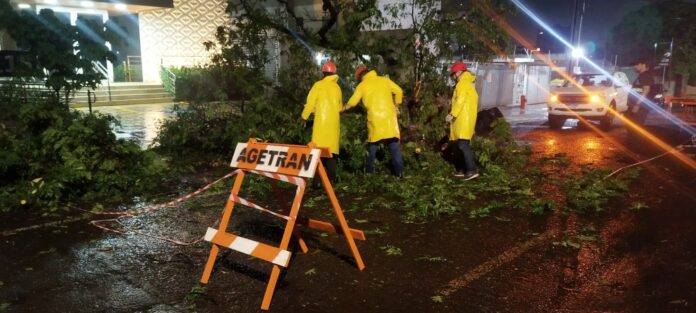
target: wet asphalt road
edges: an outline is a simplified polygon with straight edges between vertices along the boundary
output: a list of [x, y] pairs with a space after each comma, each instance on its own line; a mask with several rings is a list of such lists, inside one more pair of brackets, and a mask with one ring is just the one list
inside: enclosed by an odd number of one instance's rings
[[[464, 216], [422, 225], [402, 224], [387, 212], [356, 213], [348, 218], [370, 220], [360, 227], [387, 230], [386, 234], [369, 235], [369, 241], [357, 243], [369, 268], [359, 273], [345, 258], [341, 241], [310, 236], [310, 255], [298, 255], [279, 285], [270, 309], [280, 312], [695, 312], [696, 242], [694, 187], [694, 173], [665, 157], [646, 166], [642, 178], [626, 201], [614, 203], [618, 210], [604, 216], [578, 216], [555, 213], [543, 219], [509, 216], [513, 223], [493, 219], [472, 220]], [[150, 237], [104, 233], [81, 220], [61, 227], [51, 227], [0, 237], [0, 312], [245, 312], [258, 311], [268, 269], [244, 257], [229, 257], [219, 265], [205, 293], [194, 292], [209, 248], [207, 243], [181, 247]], [[565, 155], [573, 162], [568, 171], [578, 171], [584, 165], [616, 169], [650, 157], [625, 146], [626, 129], [620, 123], [606, 133], [569, 121], [562, 130], [548, 130], [544, 105], [530, 105], [522, 114], [518, 108], [502, 108], [519, 141], [530, 145], [535, 158]], [[124, 225], [145, 233], [186, 240], [198, 238], [209, 223], [218, 217], [219, 209], [205, 207], [205, 203], [224, 203], [223, 193], [210, 201], [202, 202], [202, 209], [160, 211], [141, 219], [120, 221]], [[166, 117], [166, 108], [138, 108], [132, 106], [116, 112], [122, 116], [132, 113], [132, 118], [123, 120], [123, 132], [144, 139], [153, 120], [141, 118], [135, 111], [152, 112], [151, 117]], [[591, 238], [577, 250], [559, 248], [551, 244], [582, 235]], [[405, 255], [400, 258], [385, 256], [381, 247], [395, 243], [402, 247]], [[445, 256], [450, 261], [439, 263], [413, 262], [426, 253], [430, 256]], [[249, 221], [272, 233], [280, 230], [252, 216]], [[635, 201], [645, 202], [649, 208], [635, 213], [625, 207]], [[39, 223], [30, 221], [13, 221], [12, 228]], [[437, 301], [430, 298], [438, 290], [447, 295]]]

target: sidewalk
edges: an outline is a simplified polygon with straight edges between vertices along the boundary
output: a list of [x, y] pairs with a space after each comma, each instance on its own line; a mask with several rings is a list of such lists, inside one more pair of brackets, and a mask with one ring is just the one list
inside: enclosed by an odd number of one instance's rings
[[521, 107], [517, 105], [505, 106], [498, 107], [505, 118], [511, 125], [523, 123], [538, 122], [544, 122], [547, 120], [548, 112], [547, 114], [548, 109], [546, 103], [539, 103], [537, 104], [528, 104], [525, 109], [526, 110], [521, 110]]

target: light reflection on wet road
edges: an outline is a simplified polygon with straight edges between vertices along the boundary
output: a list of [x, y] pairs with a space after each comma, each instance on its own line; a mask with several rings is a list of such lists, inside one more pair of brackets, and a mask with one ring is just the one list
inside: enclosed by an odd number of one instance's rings
[[611, 130], [596, 132], [589, 128], [580, 126], [576, 120], [568, 120], [562, 129], [555, 130], [548, 127], [547, 123], [547, 108], [545, 104], [536, 104], [528, 106], [523, 112], [517, 107], [502, 107], [501, 111], [507, 120], [512, 126], [516, 138], [532, 143], [534, 154], [538, 157], [550, 157], [561, 154], [565, 155], [579, 165], [608, 166], [617, 166], [618, 152], [616, 144], [623, 144], [625, 140], [625, 127], [617, 120]]
[[[134, 105], [112, 106], [94, 107], [92, 112], [99, 112], [103, 114], [109, 114], [114, 116], [120, 121], [121, 125], [115, 128], [114, 132], [118, 138], [131, 139], [137, 140], [143, 148], [147, 148], [156, 136], [160, 125], [162, 121], [175, 115], [174, 110], [175, 104], [151, 104], [147, 105]], [[88, 108], [79, 108], [75, 110], [83, 112], [88, 112]]]

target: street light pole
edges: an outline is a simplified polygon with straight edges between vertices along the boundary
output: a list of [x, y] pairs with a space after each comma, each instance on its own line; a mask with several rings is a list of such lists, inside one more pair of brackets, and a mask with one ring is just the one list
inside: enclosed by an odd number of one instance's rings
[[[568, 63], [568, 73], [574, 73], [573, 69], [579, 65], [580, 56], [575, 57], [575, 62], [573, 62], [573, 51], [576, 51], [577, 54], [580, 49], [580, 45], [582, 30], [582, 26], [586, 5], [586, 0], [575, 0], [574, 3], [573, 17], [571, 27], [571, 34], [570, 43], [575, 46], [569, 51], [572, 52], [568, 55], [571, 57]], [[581, 9], [579, 13], [577, 12]]]
[[[586, 4], [585, 0], [582, 0], [582, 8], [580, 12], [579, 23], [578, 28], [578, 32], [575, 44], [576, 49], [580, 49], [582, 31], [582, 27], [584, 14], [585, 12]], [[575, 63], [575, 67], [579, 66], [580, 57], [577, 57]]]
[[585, 0], [582, 0], [582, 8], [580, 12], [579, 23], [578, 28], [578, 32], [576, 40], [576, 47], [578, 47], [580, 46], [582, 31], [583, 19], [586, 7], [586, 3]]
[[[578, 6], [578, 0], [574, 0], [574, 7], [571, 25], [570, 38], [570, 43], [573, 44], [575, 43], [576, 33], [577, 16]], [[567, 70], [568, 74], [572, 74], [573, 73], [572, 68], [573, 68], [573, 64], [572, 53], [575, 48], [576, 47], [571, 47], [573, 48], [567, 49], [567, 53], [568, 63]]]
[[[666, 74], [666, 70], [669, 65], [670, 62], [668, 62], [667, 65], [663, 66], [662, 81], [662, 85], [664, 89], [665, 78]], [[669, 59], [667, 60], [671, 60], [673, 57], [673, 48], [674, 38], [672, 38], [670, 42]]]

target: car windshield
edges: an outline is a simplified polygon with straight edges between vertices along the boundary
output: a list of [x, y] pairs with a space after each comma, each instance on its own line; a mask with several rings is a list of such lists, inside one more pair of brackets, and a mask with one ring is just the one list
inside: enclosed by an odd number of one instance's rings
[[[601, 74], [583, 74], [581, 75], [574, 75], [573, 78], [577, 83], [578, 85], [585, 86], [612, 86], [612, 82], [610, 78], [605, 75]], [[564, 87], [574, 85], [569, 82], [565, 82]]]

